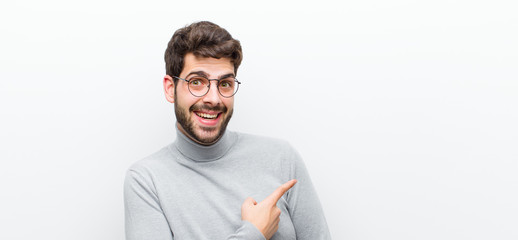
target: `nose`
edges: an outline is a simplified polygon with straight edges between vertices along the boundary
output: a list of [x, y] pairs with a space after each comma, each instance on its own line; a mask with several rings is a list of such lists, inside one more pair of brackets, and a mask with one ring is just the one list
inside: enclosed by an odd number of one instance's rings
[[221, 97], [217, 87], [217, 81], [216, 81], [212, 83], [211, 84], [209, 90], [206, 95], [203, 96], [203, 102], [207, 104], [209, 104], [215, 106], [221, 103]]

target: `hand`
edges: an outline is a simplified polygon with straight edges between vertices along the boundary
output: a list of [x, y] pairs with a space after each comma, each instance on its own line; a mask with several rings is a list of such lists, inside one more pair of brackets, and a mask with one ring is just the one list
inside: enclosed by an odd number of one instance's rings
[[281, 211], [276, 205], [278, 201], [288, 190], [294, 186], [297, 180], [293, 179], [282, 185], [278, 188], [270, 195], [261, 202], [257, 203], [253, 198], [249, 197], [246, 199], [242, 205], [241, 211], [242, 213], [242, 220], [246, 220], [250, 222], [259, 229], [266, 239], [270, 239], [273, 235], [278, 229], [279, 218]]

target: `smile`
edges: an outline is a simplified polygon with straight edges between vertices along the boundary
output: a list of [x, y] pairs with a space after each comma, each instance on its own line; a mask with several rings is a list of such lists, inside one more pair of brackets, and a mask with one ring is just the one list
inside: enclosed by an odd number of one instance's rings
[[202, 118], [212, 120], [212, 119], [216, 119], [218, 117], [219, 113], [211, 114], [207, 113], [195, 112], [196, 115]]

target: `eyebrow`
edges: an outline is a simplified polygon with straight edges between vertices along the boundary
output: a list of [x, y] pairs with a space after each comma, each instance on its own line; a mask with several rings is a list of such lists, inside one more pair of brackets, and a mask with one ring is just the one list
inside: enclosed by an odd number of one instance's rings
[[[196, 72], [191, 72], [184, 78], [188, 78], [191, 75], [197, 75], [207, 78], [209, 78], [207, 73], [203, 71], [194, 71]], [[217, 79], [222, 79], [230, 77], [235, 77], [235, 74], [233, 73], [230, 73], [222, 75]]]

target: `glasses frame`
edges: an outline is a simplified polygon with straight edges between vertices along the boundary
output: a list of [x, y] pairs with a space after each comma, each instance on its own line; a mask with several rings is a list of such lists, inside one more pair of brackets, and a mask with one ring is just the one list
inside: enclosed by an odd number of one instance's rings
[[[233, 97], [237, 92], [239, 90], [239, 86], [241, 83], [234, 76], [234, 80], [237, 84], [236, 86], [237, 88], [232, 95], [228, 96], [224, 96], [221, 92], [219, 88], [219, 82], [223, 79], [210, 79], [202, 76], [198, 76], [196, 77], [201, 77], [207, 79], [209, 83], [207, 89], [207, 90], [203, 95], [199, 95], [199, 96], [193, 93], [188, 85], [189, 92], [194, 96], [197, 97], [202, 97], [206, 95], [210, 90], [211, 85], [211, 81], [217, 81], [217, 86], [216, 84], [219, 93], [222, 97], [229, 98]], [[184, 81], [188, 83], [191, 81], [189, 80], [175, 76], [172, 77]]]

